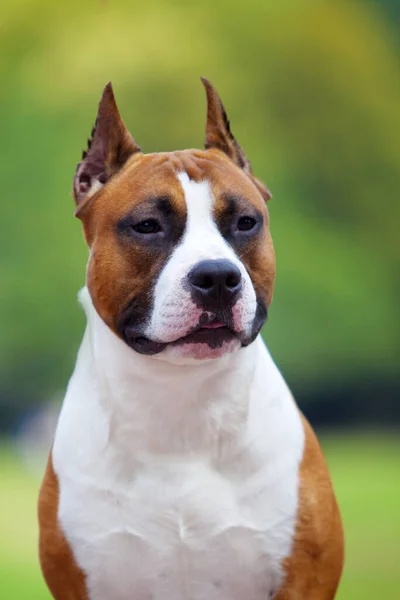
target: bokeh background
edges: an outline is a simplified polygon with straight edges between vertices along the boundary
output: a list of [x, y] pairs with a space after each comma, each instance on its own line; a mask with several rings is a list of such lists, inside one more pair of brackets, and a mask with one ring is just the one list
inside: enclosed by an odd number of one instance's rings
[[143, 149], [148, 152], [202, 146], [205, 117], [205, 99], [199, 76], [209, 77], [223, 98], [236, 136], [252, 162], [256, 175], [265, 180], [275, 196], [269, 205], [278, 271], [274, 302], [264, 334], [271, 351], [308, 417], [319, 433], [327, 457], [344, 518], [347, 557], [338, 600], [400, 599], [400, 381], [399, 372], [400, 340], [398, 323], [400, 244], [400, 2], [390, 1], [273, 2], [265, 0], [173, 1], [77, 1], [3, 0], [0, 15], [1, 236], [0, 249], [0, 598], [48, 600], [37, 562], [36, 498], [41, 474], [63, 393], [83, 331], [84, 319], [75, 297], [83, 282], [87, 254], [78, 221], [73, 220], [72, 175], [93, 123], [102, 88], [111, 78], [124, 120]]

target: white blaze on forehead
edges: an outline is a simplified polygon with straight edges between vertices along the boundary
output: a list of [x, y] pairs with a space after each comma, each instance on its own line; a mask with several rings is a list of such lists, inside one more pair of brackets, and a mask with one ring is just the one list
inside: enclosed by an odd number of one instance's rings
[[187, 208], [187, 221], [185, 235], [179, 250], [183, 253], [189, 252], [190, 256], [197, 259], [196, 262], [203, 259], [210, 259], [227, 258], [236, 263], [236, 257], [233, 251], [223, 238], [213, 218], [214, 199], [209, 182], [207, 181], [196, 182], [189, 179], [187, 173], [179, 173], [178, 178], [184, 191]]
[[228, 259], [240, 269], [243, 282], [243, 293], [233, 309], [236, 330], [245, 331], [250, 330], [254, 319], [256, 308], [256, 297], [251, 280], [244, 266], [232, 248], [224, 239], [213, 218], [214, 198], [208, 180], [197, 182], [189, 179], [187, 173], [179, 173], [177, 177], [183, 189], [187, 210], [187, 221], [184, 235], [180, 243], [175, 249], [160, 275], [154, 290], [154, 306], [150, 325], [147, 332], [150, 337], [166, 342], [173, 341], [187, 334], [191, 328], [196, 326], [203, 311], [193, 303], [188, 285], [187, 276], [190, 271], [198, 262], [208, 259]]
[[[211, 192], [209, 182], [206, 180], [198, 182], [191, 180], [186, 172], [181, 172], [177, 177], [184, 191], [187, 208], [187, 217], [186, 238], [190, 229], [198, 228], [203, 226], [209, 227], [212, 216], [212, 212], [214, 203], [214, 199]], [[212, 227], [215, 224], [211, 223]]]

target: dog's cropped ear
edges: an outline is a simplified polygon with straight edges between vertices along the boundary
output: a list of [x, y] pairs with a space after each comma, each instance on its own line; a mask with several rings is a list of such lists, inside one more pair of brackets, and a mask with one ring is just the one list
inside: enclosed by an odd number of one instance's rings
[[96, 122], [89, 140], [87, 150], [83, 152], [82, 160], [77, 166], [73, 184], [73, 190], [75, 201], [78, 206], [76, 215], [79, 211], [79, 206], [86, 197], [94, 195], [124, 164], [131, 155], [141, 151], [127, 130], [118, 111], [111, 83], [107, 83], [100, 101]]
[[273, 196], [262, 182], [255, 178], [252, 174], [251, 165], [244, 152], [232, 134], [230, 128], [230, 124], [225, 110], [221, 100], [212, 84], [205, 78], [201, 76], [201, 80], [205, 87], [207, 98], [207, 112], [205, 149], [216, 148], [223, 152], [252, 179], [258, 189], [267, 202]]

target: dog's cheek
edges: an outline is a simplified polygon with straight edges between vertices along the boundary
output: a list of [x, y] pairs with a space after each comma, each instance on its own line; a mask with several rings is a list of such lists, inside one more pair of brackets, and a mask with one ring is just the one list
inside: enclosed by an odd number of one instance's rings
[[246, 336], [250, 333], [252, 328], [257, 306], [254, 290], [250, 298], [249, 297], [241, 299], [232, 307], [232, 317], [235, 330]]
[[262, 242], [243, 258], [243, 262], [250, 276], [257, 298], [265, 302], [268, 307], [271, 304], [273, 296], [276, 268], [275, 255], [271, 236], [267, 232]]
[[[119, 311], [119, 307], [122, 303], [122, 295], [120, 289], [120, 279], [118, 275], [119, 270], [118, 265], [111, 255], [106, 262], [101, 251], [95, 244], [92, 248], [87, 268], [86, 282], [94, 306], [98, 314], [109, 327], [113, 328], [115, 320], [115, 316]], [[115, 274], [110, 278], [110, 272]]]
[[87, 272], [87, 285], [96, 310], [105, 323], [118, 335], [118, 325], [119, 317], [133, 299], [142, 298], [142, 302], [147, 309], [152, 279], [152, 265], [138, 248], [121, 248], [112, 236], [103, 235], [96, 238], [91, 249]]

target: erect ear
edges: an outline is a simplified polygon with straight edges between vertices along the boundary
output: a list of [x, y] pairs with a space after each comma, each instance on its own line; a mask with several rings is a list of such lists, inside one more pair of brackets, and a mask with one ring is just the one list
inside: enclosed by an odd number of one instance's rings
[[266, 200], [270, 199], [272, 195], [262, 182], [255, 178], [252, 174], [251, 165], [244, 152], [232, 134], [230, 128], [230, 124], [225, 110], [221, 100], [212, 84], [205, 78], [201, 76], [201, 80], [205, 87], [207, 96], [207, 115], [206, 130], [205, 149], [216, 148], [223, 152], [239, 167], [250, 176], [254, 183]]
[[75, 200], [78, 207], [84, 198], [97, 192], [124, 164], [133, 153], [141, 151], [127, 130], [122, 120], [117, 107], [111, 83], [107, 83], [100, 101], [96, 121], [89, 140], [87, 150], [83, 152], [82, 160], [77, 166], [73, 184], [73, 191]]

